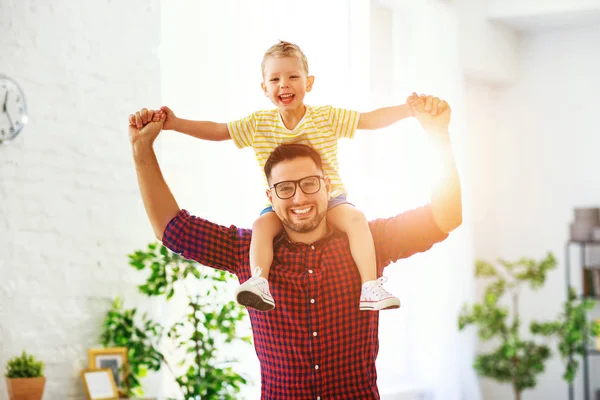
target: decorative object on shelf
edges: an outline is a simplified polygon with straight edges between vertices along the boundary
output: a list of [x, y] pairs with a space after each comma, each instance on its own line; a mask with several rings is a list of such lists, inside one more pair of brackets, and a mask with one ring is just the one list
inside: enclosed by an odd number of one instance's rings
[[[234, 371], [233, 366], [236, 360], [221, 361], [218, 357], [221, 347], [236, 341], [251, 343], [251, 337], [241, 337], [236, 328], [240, 321], [247, 318], [243, 308], [233, 301], [220, 301], [214, 296], [223, 290], [232, 275], [225, 272], [202, 266], [175, 253], [158, 243], [152, 243], [144, 250], [138, 250], [129, 255], [129, 265], [138, 270], [149, 273], [144, 284], [138, 286], [141, 293], [168, 301], [175, 296], [181, 299], [187, 296], [187, 305], [183, 315], [167, 326], [155, 322], [146, 314], [140, 315], [136, 308], [125, 309], [121, 300], [116, 299], [106, 317], [102, 334], [103, 346], [120, 346], [128, 348], [130, 372], [126, 381], [126, 395], [131, 396], [143, 396], [140, 380], [148, 370], [158, 371], [163, 365], [167, 367], [180, 390], [182, 399], [201, 398], [205, 400], [233, 400], [238, 398], [241, 388], [248, 380]], [[162, 354], [161, 348], [175, 348], [174, 354]]]
[[594, 232], [597, 227], [600, 227], [600, 208], [596, 207], [591, 207], [587, 208], [574, 208], [575, 220], [570, 225], [570, 237], [572, 241], [585, 241], [594, 240]]
[[113, 374], [113, 379], [120, 395], [125, 395], [125, 382], [129, 373], [128, 356], [128, 350], [124, 347], [113, 347], [109, 348], [98, 348], [88, 349], [88, 369], [110, 369]]
[[583, 281], [583, 296], [587, 297], [592, 298], [600, 299], [600, 267], [582, 267]]
[[600, 226], [595, 226], [593, 229], [592, 236], [592, 240], [599, 242], [600, 242]]
[[109, 368], [98, 369], [94, 368], [92, 369], [84, 369], [81, 373], [81, 377], [84, 385], [87, 400], [116, 400], [120, 397], [114, 379], [113, 371]]
[[0, 144], [13, 140], [23, 129], [28, 120], [27, 109], [23, 91], [15, 81], [7, 76], [0, 74]]
[[33, 356], [23, 351], [20, 356], [16, 356], [8, 360], [5, 373], [6, 383], [10, 400], [41, 400], [43, 396], [46, 379], [44, 376], [44, 363]]
[[[498, 260], [499, 267], [485, 261], [476, 260], [476, 277], [487, 281], [482, 302], [471, 307], [464, 306], [458, 320], [460, 330], [471, 324], [478, 326], [478, 336], [484, 341], [495, 340], [499, 345], [489, 353], [477, 355], [474, 366], [479, 375], [512, 384], [514, 398], [520, 400], [523, 391], [535, 387], [537, 376], [544, 371], [544, 364], [551, 356], [551, 349], [546, 345], [537, 343], [534, 339], [538, 336], [552, 336], [558, 338], [558, 350], [567, 364], [563, 378], [568, 382], [572, 382], [578, 367], [575, 355], [581, 355], [595, 332], [600, 331], [600, 326], [587, 322], [585, 318], [586, 313], [594, 304], [593, 300], [576, 298], [574, 289], [571, 289], [569, 297], [563, 306], [564, 311], [553, 321], [541, 323], [531, 320], [529, 328], [531, 339], [523, 339], [519, 330], [522, 323], [519, 313], [519, 289], [526, 283], [534, 290], [541, 288], [545, 282], [547, 273], [555, 268], [557, 263], [553, 254], [549, 253], [544, 259], [538, 261], [528, 258], [522, 258], [514, 262]], [[500, 305], [500, 299], [505, 295], [511, 296], [511, 308]], [[507, 320], [512, 314], [512, 321]]]

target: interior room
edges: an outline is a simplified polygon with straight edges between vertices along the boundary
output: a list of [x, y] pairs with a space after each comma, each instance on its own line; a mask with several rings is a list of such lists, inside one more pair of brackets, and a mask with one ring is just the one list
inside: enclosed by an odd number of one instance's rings
[[[79, 1], [0, 0], [0, 355], [0, 400], [19, 400], [18, 379], [27, 388], [37, 387], [44, 400], [75, 400], [109, 398], [150, 399], [269, 399], [261, 390], [261, 367], [248, 311], [235, 303], [236, 277], [189, 260], [161, 246], [142, 199], [132, 143], [130, 114], [167, 106], [178, 118], [225, 123], [239, 120], [256, 111], [276, 109], [265, 92], [261, 63], [268, 48], [280, 40], [298, 44], [305, 54], [314, 83], [303, 101], [310, 106], [330, 105], [363, 113], [382, 108], [409, 104], [411, 93], [430, 95], [448, 103], [451, 116], [448, 132], [462, 191], [462, 224], [429, 250], [395, 262], [385, 268], [386, 288], [400, 298], [401, 307], [378, 312], [377, 397], [386, 400], [600, 400], [600, 261], [600, 14], [599, 0], [183, 0]], [[240, 150], [232, 140], [202, 140], [164, 127], [153, 147], [165, 180], [180, 208], [224, 227], [251, 228], [268, 201], [263, 173], [250, 146]], [[436, 161], [420, 119], [410, 116], [381, 129], [361, 131], [339, 142], [339, 170], [352, 204], [370, 220], [388, 218], [429, 203]], [[332, 394], [309, 398], [343, 399]], [[277, 303], [277, 286], [270, 286]]]

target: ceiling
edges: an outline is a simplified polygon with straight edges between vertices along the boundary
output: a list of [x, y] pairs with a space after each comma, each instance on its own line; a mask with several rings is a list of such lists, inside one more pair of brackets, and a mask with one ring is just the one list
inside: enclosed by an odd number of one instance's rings
[[600, 25], [600, 0], [486, 0], [487, 4], [487, 16], [489, 20], [499, 22], [520, 31], [533, 32], [542, 30], [561, 29], [592, 25]]

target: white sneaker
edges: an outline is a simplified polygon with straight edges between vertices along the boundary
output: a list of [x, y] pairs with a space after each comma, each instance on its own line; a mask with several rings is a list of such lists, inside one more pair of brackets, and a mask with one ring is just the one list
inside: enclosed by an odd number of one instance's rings
[[269, 284], [267, 280], [261, 276], [262, 269], [260, 267], [256, 267], [253, 272], [253, 276], [241, 285], [236, 292], [236, 301], [241, 305], [261, 311], [268, 311], [275, 308], [274, 300], [269, 290]]
[[400, 300], [385, 290], [382, 285], [387, 281], [387, 277], [381, 277], [376, 280], [368, 281], [362, 285], [360, 301], [360, 310], [369, 310], [374, 311], [399, 308], [400, 306]]

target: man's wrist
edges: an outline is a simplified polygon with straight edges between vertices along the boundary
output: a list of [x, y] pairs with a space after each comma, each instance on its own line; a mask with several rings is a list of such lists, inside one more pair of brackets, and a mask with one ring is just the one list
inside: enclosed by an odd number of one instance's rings
[[155, 159], [155, 155], [153, 146], [153, 142], [148, 142], [140, 140], [132, 144], [132, 151], [135, 162], [142, 164], [151, 160]]

